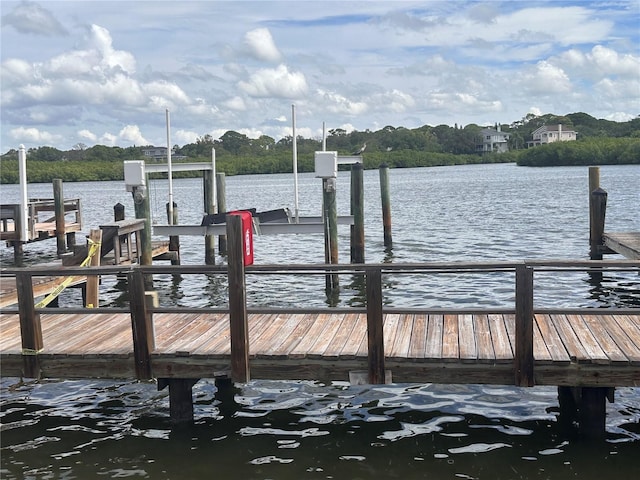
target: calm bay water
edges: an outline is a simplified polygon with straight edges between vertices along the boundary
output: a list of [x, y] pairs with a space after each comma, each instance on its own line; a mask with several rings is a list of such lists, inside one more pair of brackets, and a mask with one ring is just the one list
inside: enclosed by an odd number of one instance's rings
[[[172, 430], [168, 420], [168, 396], [152, 383], [50, 380], [22, 383], [11, 377], [0, 381], [1, 449], [1, 478], [63, 479], [118, 478], [182, 479], [233, 478], [261, 479], [382, 478], [558, 478], [636, 478], [640, 472], [640, 388], [617, 389], [615, 402], [607, 406], [607, 441], [587, 442], [558, 422], [556, 389], [438, 385], [390, 385], [379, 387], [355, 387], [339, 381], [327, 386], [311, 382], [251, 382], [236, 393], [236, 404], [220, 403], [213, 381], [202, 380], [194, 388], [196, 423], [192, 426]], [[503, 164], [390, 170], [394, 249], [384, 251], [377, 171], [365, 171], [366, 261], [373, 262], [483, 261], [557, 258], [588, 259], [588, 170], [582, 167], [532, 169]], [[385, 280], [385, 301], [393, 306], [511, 306], [513, 301], [513, 278], [494, 276], [477, 279], [395, 277]], [[637, 275], [607, 274], [602, 284], [592, 285], [586, 277], [575, 274], [555, 278], [536, 277], [538, 306], [577, 306], [640, 305], [640, 280]], [[640, 166], [609, 166], [601, 168], [601, 184], [609, 193], [607, 230], [640, 231]], [[262, 210], [294, 206], [291, 174], [227, 177], [227, 209], [255, 207]], [[112, 220], [112, 206], [119, 201], [133, 217], [133, 203], [122, 182], [65, 183], [65, 198], [83, 198], [85, 231]], [[322, 263], [324, 258], [321, 235], [256, 237], [256, 263]], [[300, 292], [293, 296], [287, 279], [264, 277], [251, 279], [251, 305], [327, 305], [322, 280], [295, 280]], [[185, 278], [181, 282], [157, 281], [162, 304], [219, 305], [227, 301], [224, 280]], [[203, 214], [201, 180], [173, 180], [181, 224], [199, 224]], [[307, 174], [300, 176], [300, 214], [320, 214], [321, 181]], [[168, 181], [160, 180], [149, 185], [154, 221], [163, 223]], [[182, 261], [186, 264], [203, 264], [203, 240], [198, 237], [181, 237]], [[26, 246], [28, 263], [54, 259], [55, 240]], [[349, 214], [349, 176], [341, 172], [338, 181], [338, 214]], [[358, 287], [345, 277], [337, 306], [358, 305]], [[123, 286], [106, 278], [100, 292], [110, 305], [122, 302]], [[1, 186], [1, 203], [17, 203], [17, 186]], [[52, 197], [51, 185], [29, 185], [29, 197]], [[349, 261], [348, 228], [340, 231], [340, 260]], [[12, 249], [1, 248], [0, 260], [5, 267], [12, 263]], [[61, 304], [77, 301], [77, 292], [65, 292]]]

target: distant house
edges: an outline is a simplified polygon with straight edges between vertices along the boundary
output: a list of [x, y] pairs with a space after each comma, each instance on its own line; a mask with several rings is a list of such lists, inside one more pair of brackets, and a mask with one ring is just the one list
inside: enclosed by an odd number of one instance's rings
[[532, 134], [532, 140], [527, 142], [527, 148], [560, 141], [576, 141], [576, 132], [569, 128], [565, 128], [560, 124], [557, 125], [547, 125], [537, 128]]
[[507, 152], [509, 150], [508, 146], [509, 134], [501, 131], [501, 127], [498, 125], [496, 129], [488, 128], [481, 129], [480, 141], [476, 144], [476, 151], [480, 153], [488, 153], [492, 152], [499, 153]]
[[[167, 161], [167, 147], [147, 147], [142, 149], [143, 155], [148, 159], [154, 161]], [[175, 150], [172, 148], [172, 160], [182, 160], [188, 158], [183, 155], [174, 155]]]

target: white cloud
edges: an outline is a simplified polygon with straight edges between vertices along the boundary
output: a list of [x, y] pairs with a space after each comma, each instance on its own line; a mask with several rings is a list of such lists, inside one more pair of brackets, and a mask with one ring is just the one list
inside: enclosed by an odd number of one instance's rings
[[117, 136], [110, 133], [106, 132], [100, 138], [98, 143], [102, 145], [109, 146], [116, 146], [117, 144]]
[[129, 143], [137, 145], [149, 145], [150, 143], [143, 136], [140, 129], [137, 125], [126, 125], [119, 133], [119, 138]]
[[308, 89], [307, 83], [304, 74], [300, 72], [290, 72], [286, 65], [281, 64], [276, 69], [262, 69], [252, 74], [248, 81], [241, 81], [238, 85], [241, 90], [253, 97], [299, 98], [305, 95]]
[[238, 111], [245, 111], [247, 108], [245, 103], [242, 97], [238, 96], [234, 96], [234, 97], [224, 102], [224, 106], [229, 109], [231, 110]]
[[25, 34], [34, 34], [46, 36], [63, 36], [68, 34], [67, 30], [63, 26], [50, 11], [42, 7], [38, 3], [27, 1], [23, 1], [9, 13], [2, 16], [2, 27], [10, 26], [14, 27], [18, 32]]
[[572, 89], [571, 82], [569, 78], [562, 68], [553, 65], [546, 61], [540, 61], [531, 69], [524, 72], [523, 76], [518, 83], [530, 93], [544, 95], [569, 93]]
[[10, 131], [10, 134], [13, 139], [20, 143], [36, 144], [43, 145], [50, 145], [60, 141], [62, 137], [60, 135], [54, 134], [31, 127], [31, 128], [18, 127]]
[[332, 91], [318, 90], [317, 92], [320, 104], [328, 111], [335, 114], [360, 115], [365, 113], [368, 109], [368, 104], [364, 102], [360, 101], [351, 100], [339, 93]]
[[266, 28], [257, 28], [246, 33], [244, 41], [250, 55], [259, 60], [274, 63], [279, 62], [283, 57], [276, 46], [270, 31]]
[[195, 132], [182, 129], [179, 129], [174, 132], [172, 132], [173, 144], [183, 145], [191, 143], [195, 143], [200, 134]]
[[92, 142], [96, 142], [98, 138], [97, 135], [90, 131], [86, 129], [84, 129], [77, 132], [77, 133], [79, 137], [89, 141]]

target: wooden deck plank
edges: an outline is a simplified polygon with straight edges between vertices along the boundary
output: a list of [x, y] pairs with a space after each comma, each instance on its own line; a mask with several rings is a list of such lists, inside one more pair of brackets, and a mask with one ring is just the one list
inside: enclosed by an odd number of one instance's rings
[[307, 334], [310, 328], [314, 325], [316, 314], [306, 313], [302, 317], [291, 332], [287, 334], [282, 343], [273, 350], [273, 355], [278, 358], [287, 358]]
[[344, 359], [350, 359], [355, 358], [358, 354], [360, 346], [367, 341], [367, 318], [365, 314], [355, 314], [355, 322], [352, 334], [345, 343], [342, 350], [339, 355], [339, 358]]
[[187, 347], [193, 355], [198, 355], [205, 354], [211, 351], [210, 347], [213, 342], [226, 335], [228, 339], [230, 325], [229, 324], [229, 314], [216, 313], [214, 314], [205, 314], [206, 321], [210, 324], [209, 328], [199, 341], [195, 341]]
[[16, 313], [11, 315], [0, 315], [0, 351], [21, 351], [21, 345], [20, 324], [19, 317]]
[[326, 314], [318, 314], [313, 316], [313, 321], [306, 333], [295, 346], [291, 350], [288, 354], [289, 358], [305, 358], [317, 340], [323, 333], [323, 331], [330, 315]]
[[[129, 350], [133, 351], [133, 343], [130, 317], [116, 314], [115, 315], [101, 316], [101, 320], [99, 326], [93, 323], [94, 319], [88, 316], [85, 319], [88, 328], [77, 332], [76, 335], [70, 335], [67, 341], [60, 345], [56, 350], [62, 352], [70, 354], [77, 354], [103, 352], [107, 352], [110, 350], [104, 346], [115, 336], [122, 336], [128, 339], [127, 343]], [[51, 352], [54, 347], [49, 347], [46, 351]]]
[[537, 324], [541, 335], [553, 362], [568, 363], [571, 361], [568, 353], [562, 342], [562, 340], [555, 327], [549, 315], [543, 314], [535, 314], [535, 321]]
[[180, 342], [175, 342], [169, 349], [178, 352], [188, 352], [193, 353], [197, 348], [206, 343], [215, 336], [215, 332], [224, 328], [220, 323], [215, 321], [215, 316], [204, 314], [199, 314], [201, 315], [194, 316], [191, 321], [190, 331], [188, 335], [184, 335]]
[[551, 353], [549, 351], [541, 333], [539, 326], [537, 322], [533, 322], [533, 343], [534, 359], [536, 363], [541, 364], [549, 364], [553, 361]]
[[634, 344], [632, 340], [616, 320], [616, 316], [606, 315], [602, 315], [598, 317], [602, 320], [605, 327], [612, 338], [628, 359], [633, 364], [640, 364], [640, 346]]
[[477, 347], [477, 357], [479, 361], [493, 363], [496, 359], [488, 316], [483, 314], [472, 315], [474, 332], [477, 339], [476, 343]]
[[400, 316], [398, 320], [396, 337], [393, 345], [390, 351], [387, 355], [389, 358], [403, 360], [407, 359], [411, 341], [414, 319], [412, 314], [406, 314]]
[[475, 361], [478, 357], [477, 340], [474, 328], [473, 316], [468, 314], [458, 315], [459, 342], [460, 358], [463, 362], [467, 361], [470, 362]]
[[453, 361], [460, 358], [459, 345], [458, 319], [456, 315], [444, 315], [443, 322], [442, 353], [442, 359], [446, 361]]
[[317, 337], [316, 341], [307, 353], [308, 358], [321, 359], [328, 347], [336, 336], [339, 335], [339, 331], [344, 319], [345, 315], [344, 313], [335, 313], [328, 316], [325, 321], [324, 327], [321, 334]]
[[590, 362], [606, 364], [610, 363], [609, 358], [596, 339], [585, 322], [582, 315], [565, 315], [568, 321], [575, 333], [585, 351]]
[[268, 357], [274, 354], [280, 346], [297, 325], [300, 321], [300, 317], [286, 314], [277, 314], [277, 318], [272, 321], [260, 340], [251, 346], [252, 350], [252, 354], [258, 357]]
[[583, 315], [583, 320], [598, 343], [606, 354], [611, 363], [622, 364], [628, 364], [629, 360], [624, 353], [613, 339], [605, 327], [603, 319], [596, 315]]
[[428, 314], [415, 314], [413, 317], [413, 328], [411, 334], [409, 349], [406, 356], [413, 359], [420, 358], [425, 358], [426, 347], [427, 343], [428, 323]]
[[342, 322], [332, 340], [327, 347], [323, 356], [329, 359], [335, 359], [340, 357], [341, 352], [342, 352], [347, 341], [353, 334], [354, 329], [356, 325], [357, 314], [343, 314]]
[[[445, 328], [444, 325], [444, 315], [436, 314], [428, 314], [427, 341], [426, 343], [424, 357], [428, 359], [437, 360], [444, 358], [443, 347], [443, 340]], [[457, 331], [456, 333], [456, 340], [457, 338]]]
[[504, 316], [499, 314], [489, 314], [487, 317], [495, 358], [495, 360], [499, 362], [504, 361], [509, 361], [513, 360], [513, 352], [506, 325]]
[[190, 324], [192, 316], [188, 314], [172, 314], [156, 313], [153, 317], [155, 336], [155, 342], [156, 350], [163, 351], [170, 349], [170, 347], [174, 342]]
[[563, 344], [568, 352], [571, 360], [581, 362], [589, 362], [590, 359], [580, 340], [575, 333], [566, 315], [552, 315], [550, 318], [554, 324], [562, 340]]
[[388, 314], [390, 313], [384, 315], [383, 331], [384, 333], [384, 349], [385, 357], [388, 357], [393, 348], [396, 337], [398, 330], [398, 324], [400, 320], [400, 314]]

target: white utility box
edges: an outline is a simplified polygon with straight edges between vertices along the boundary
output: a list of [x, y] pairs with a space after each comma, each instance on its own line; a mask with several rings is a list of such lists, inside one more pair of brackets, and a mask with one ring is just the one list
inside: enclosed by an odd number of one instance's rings
[[316, 151], [314, 156], [315, 164], [315, 173], [317, 178], [336, 178], [337, 174], [338, 156], [337, 151]]
[[139, 161], [124, 161], [124, 176], [126, 191], [132, 192], [134, 187], [143, 186], [146, 184], [145, 177], [145, 165], [144, 161]]

